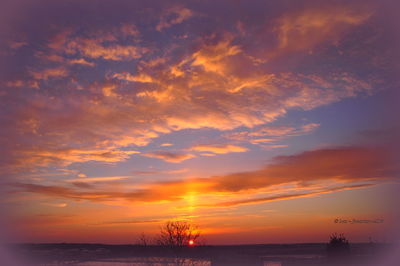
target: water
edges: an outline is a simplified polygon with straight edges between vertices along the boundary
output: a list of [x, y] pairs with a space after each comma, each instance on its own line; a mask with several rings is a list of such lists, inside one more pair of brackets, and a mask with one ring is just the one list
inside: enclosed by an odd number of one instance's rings
[[264, 261], [264, 266], [282, 266], [282, 263], [279, 261]]

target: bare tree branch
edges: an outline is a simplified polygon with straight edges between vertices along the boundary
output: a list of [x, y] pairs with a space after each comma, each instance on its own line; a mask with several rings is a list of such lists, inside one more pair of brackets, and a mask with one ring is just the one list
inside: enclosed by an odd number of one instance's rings
[[200, 237], [200, 232], [196, 226], [186, 221], [167, 221], [161, 229], [160, 235], [158, 239], [157, 238], [157, 243], [160, 245], [172, 247], [180, 247], [189, 245], [190, 241], [194, 241]]

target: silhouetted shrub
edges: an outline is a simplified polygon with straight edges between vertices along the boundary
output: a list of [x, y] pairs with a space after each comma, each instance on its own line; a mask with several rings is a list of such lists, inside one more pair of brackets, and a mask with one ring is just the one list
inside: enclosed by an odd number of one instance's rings
[[350, 253], [350, 247], [349, 242], [343, 234], [337, 235], [339, 234], [335, 233], [330, 236], [329, 244], [328, 242], [327, 247], [327, 251], [328, 257], [333, 258], [339, 258], [348, 256]]

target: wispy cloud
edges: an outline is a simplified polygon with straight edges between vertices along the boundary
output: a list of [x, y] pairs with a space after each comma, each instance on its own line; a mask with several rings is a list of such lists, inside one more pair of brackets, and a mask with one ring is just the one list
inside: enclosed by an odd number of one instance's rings
[[137, 37], [139, 33], [134, 25], [128, 25], [126, 24], [121, 27], [110, 32], [98, 32], [94, 33], [89, 36], [77, 36], [73, 29], [69, 29], [62, 31], [52, 39], [48, 45], [55, 53], [66, 54], [79, 56], [80, 55], [87, 58], [96, 59], [100, 59], [116, 61], [132, 60], [140, 57], [149, 51], [148, 48], [132, 45], [120, 45], [119, 38], [129, 36]]
[[174, 25], [179, 24], [193, 16], [193, 12], [189, 9], [184, 7], [178, 6], [174, 7], [166, 10], [162, 15], [159, 22], [156, 26], [156, 31], [161, 31]]
[[33, 71], [32, 70], [31, 74], [34, 79], [41, 80], [47, 80], [50, 78], [61, 78], [66, 77], [69, 75], [69, 71], [64, 67], [56, 67], [58, 68], [53, 68], [45, 69], [39, 72]]
[[69, 204], [65, 203], [57, 203], [53, 202], [55, 203], [49, 202], [44, 202], [40, 204], [53, 207], [57, 207], [62, 208], [67, 206]]
[[96, 150], [74, 149], [61, 149], [47, 150], [43, 149], [43, 150], [36, 149], [30, 150], [27, 149], [23, 152], [26, 157], [25, 162], [21, 162], [21, 163], [45, 166], [50, 164], [61, 165], [68, 165], [75, 162], [99, 161], [104, 162], [113, 163], [125, 160], [129, 158], [131, 154], [135, 154], [140, 153], [136, 151], [110, 150]]
[[195, 156], [195, 155], [187, 153], [178, 153], [174, 152], [164, 151], [158, 150], [160, 151], [156, 151], [147, 153], [143, 153], [142, 155], [148, 157], [161, 159], [165, 161], [175, 163], [179, 163], [185, 160], [196, 157]]
[[270, 196], [259, 198], [248, 199], [232, 201], [227, 202], [223, 202], [216, 204], [205, 205], [201, 206], [196, 207], [205, 207], [209, 208], [216, 207], [229, 207], [243, 205], [253, 204], [257, 204], [266, 202], [284, 200], [316, 196], [322, 194], [329, 193], [346, 190], [358, 189], [370, 187], [376, 184], [361, 184], [359, 185], [353, 185], [339, 186], [331, 188], [317, 190], [299, 193], [286, 194], [284, 195]]
[[[290, 72], [271, 73], [269, 69], [252, 58], [246, 48], [233, 33], [202, 37], [193, 41], [196, 45], [194, 50], [185, 52], [179, 56], [173, 56], [175, 50], [179, 48], [179, 43], [168, 48], [162, 60], [149, 56], [140, 60], [135, 71], [108, 72], [103, 78], [91, 83], [75, 78], [70, 83], [66, 82], [62, 98], [40, 92], [35, 98], [26, 98], [26, 103], [15, 110], [15, 124], [10, 130], [14, 132], [12, 137], [33, 144], [15, 148], [13, 154], [13, 169], [60, 164], [65, 165], [80, 161], [116, 162], [128, 159], [133, 153], [123, 151], [124, 147], [145, 146], [162, 135], [185, 129], [214, 129], [222, 131], [244, 128], [242, 135], [252, 144], [269, 143], [268, 134], [278, 134], [271, 128], [263, 133], [261, 127], [277, 120], [289, 111], [298, 109], [309, 110], [372, 91], [371, 85], [349, 73], [305, 74]], [[90, 68], [97, 72], [98, 59], [121, 61], [136, 59], [148, 52], [150, 48], [125, 45], [122, 35], [130, 33], [132, 38], [137, 38], [134, 28], [120, 28], [110, 33], [101, 31], [79, 35], [76, 30], [66, 29], [49, 41], [50, 54], [74, 63], [65, 65], [61, 62], [51, 61], [63, 65], [55, 68], [32, 69], [37, 88], [48, 85], [45, 81], [73, 73], [73, 64], [94, 65]], [[148, 156], [175, 162], [193, 158], [193, 154], [173, 154], [144, 151]], [[317, 124], [309, 124], [310, 128], [293, 129], [275, 128], [275, 130], [287, 130], [286, 135], [304, 134], [316, 128]], [[224, 149], [216, 146], [207, 148], [203, 146], [196, 149], [203, 149], [205, 155], [220, 154]], [[84, 83], [79, 88], [79, 97], [69, 89], [77, 87], [76, 83]], [[266, 136], [255, 136], [252, 129], [259, 131]], [[233, 134], [229, 138], [239, 138]], [[243, 151], [247, 148], [235, 148]], [[135, 85], [135, 90], [128, 88]], [[273, 145], [284, 145], [278, 142]]]
[[334, 6], [315, 8], [310, 7], [305, 9], [296, 11], [285, 15], [278, 19], [276, 27], [276, 31], [279, 37], [279, 49], [295, 51], [302, 50], [311, 49], [316, 45], [326, 41], [333, 42], [337, 41], [340, 36], [350, 28], [361, 24], [371, 17], [372, 12], [364, 7], [362, 8], [356, 8], [349, 6], [342, 5], [340, 6]]
[[[280, 156], [275, 158], [272, 163], [258, 170], [204, 178], [194, 178], [187, 180], [154, 183], [133, 191], [98, 191], [94, 190], [84, 191], [62, 186], [52, 186], [23, 183], [15, 183], [11, 185], [18, 190], [14, 192], [27, 192], [43, 194], [49, 196], [59, 198], [82, 199], [94, 201], [110, 201], [120, 199], [131, 201], [174, 201], [182, 199], [188, 193], [195, 193], [199, 195], [211, 195], [221, 193], [239, 193], [237, 197], [259, 190], [266, 193], [274, 191], [273, 187], [289, 184], [295, 184], [294, 188], [289, 189], [290, 193], [285, 193], [285, 188], [277, 195], [250, 199], [216, 203], [212, 204], [233, 205], [247, 204], [299, 197], [310, 196], [346, 189], [366, 187], [397, 178], [398, 168], [395, 162], [385, 150], [373, 148], [353, 147], [339, 147], [335, 148], [309, 151], [289, 156]], [[337, 185], [332, 187], [332, 182]]]
[[163, 221], [161, 220], [156, 219], [153, 219], [149, 220], [128, 220], [112, 221], [108, 221], [100, 223], [93, 224], [96, 225], [113, 225], [130, 224], [144, 224], [155, 223], [159, 223]]
[[164, 147], [169, 147], [174, 145], [171, 143], [163, 143], [159, 146]]
[[225, 138], [233, 140], [240, 141], [249, 142], [253, 144], [267, 144], [271, 147], [284, 147], [284, 144], [276, 144], [276, 142], [281, 141], [287, 138], [297, 136], [305, 135], [310, 133], [317, 129], [320, 125], [316, 123], [309, 123], [297, 127], [289, 126], [290, 125], [266, 126], [256, 127], [251, 130], [239, 131], [231, 133], [227, 133], [223, 135]]
[[95, 66], [95, 63], [91, 62], [88, 61], [82, 58], [78, 58], [80, 59], [72, 59], [67, 63], [71, 64], [75, 64], [89, 66]]
[[215, 144], [213, 145], [196, 145], [191, 147], [190, 150], [202, 152], [209, 152], [217, 154], [222, 154], [240, 152], [245, 152], [249, 150], [247, 148], [235, 145], [225, 144]]
[[135, 175], [161, 175], [159, 174], [166, 175], [177, 174], [181, 174], [185, 173], [189, 171], [189, 169], [185, 168], [181, 168], [183, 169], [169, 170], [155, 170], [141, 171], [137, 171], [131, 172]]
[[108, 177], [86, 177], [82, 178], [72, 179], [67, 180], [67, 182], [72, 183], [78, 182], [81, 183], [86, 183], [99, 182], [103, 182], [116, 181], [128, 179], [131, 176], [110, 176]]

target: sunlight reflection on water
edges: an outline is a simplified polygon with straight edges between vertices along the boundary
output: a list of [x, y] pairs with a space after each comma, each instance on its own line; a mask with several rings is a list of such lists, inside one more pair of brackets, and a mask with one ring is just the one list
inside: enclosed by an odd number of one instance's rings
[[281, 262], [277, 261], [265, 261], [264, 264], [264, 266], [282, 266]]

